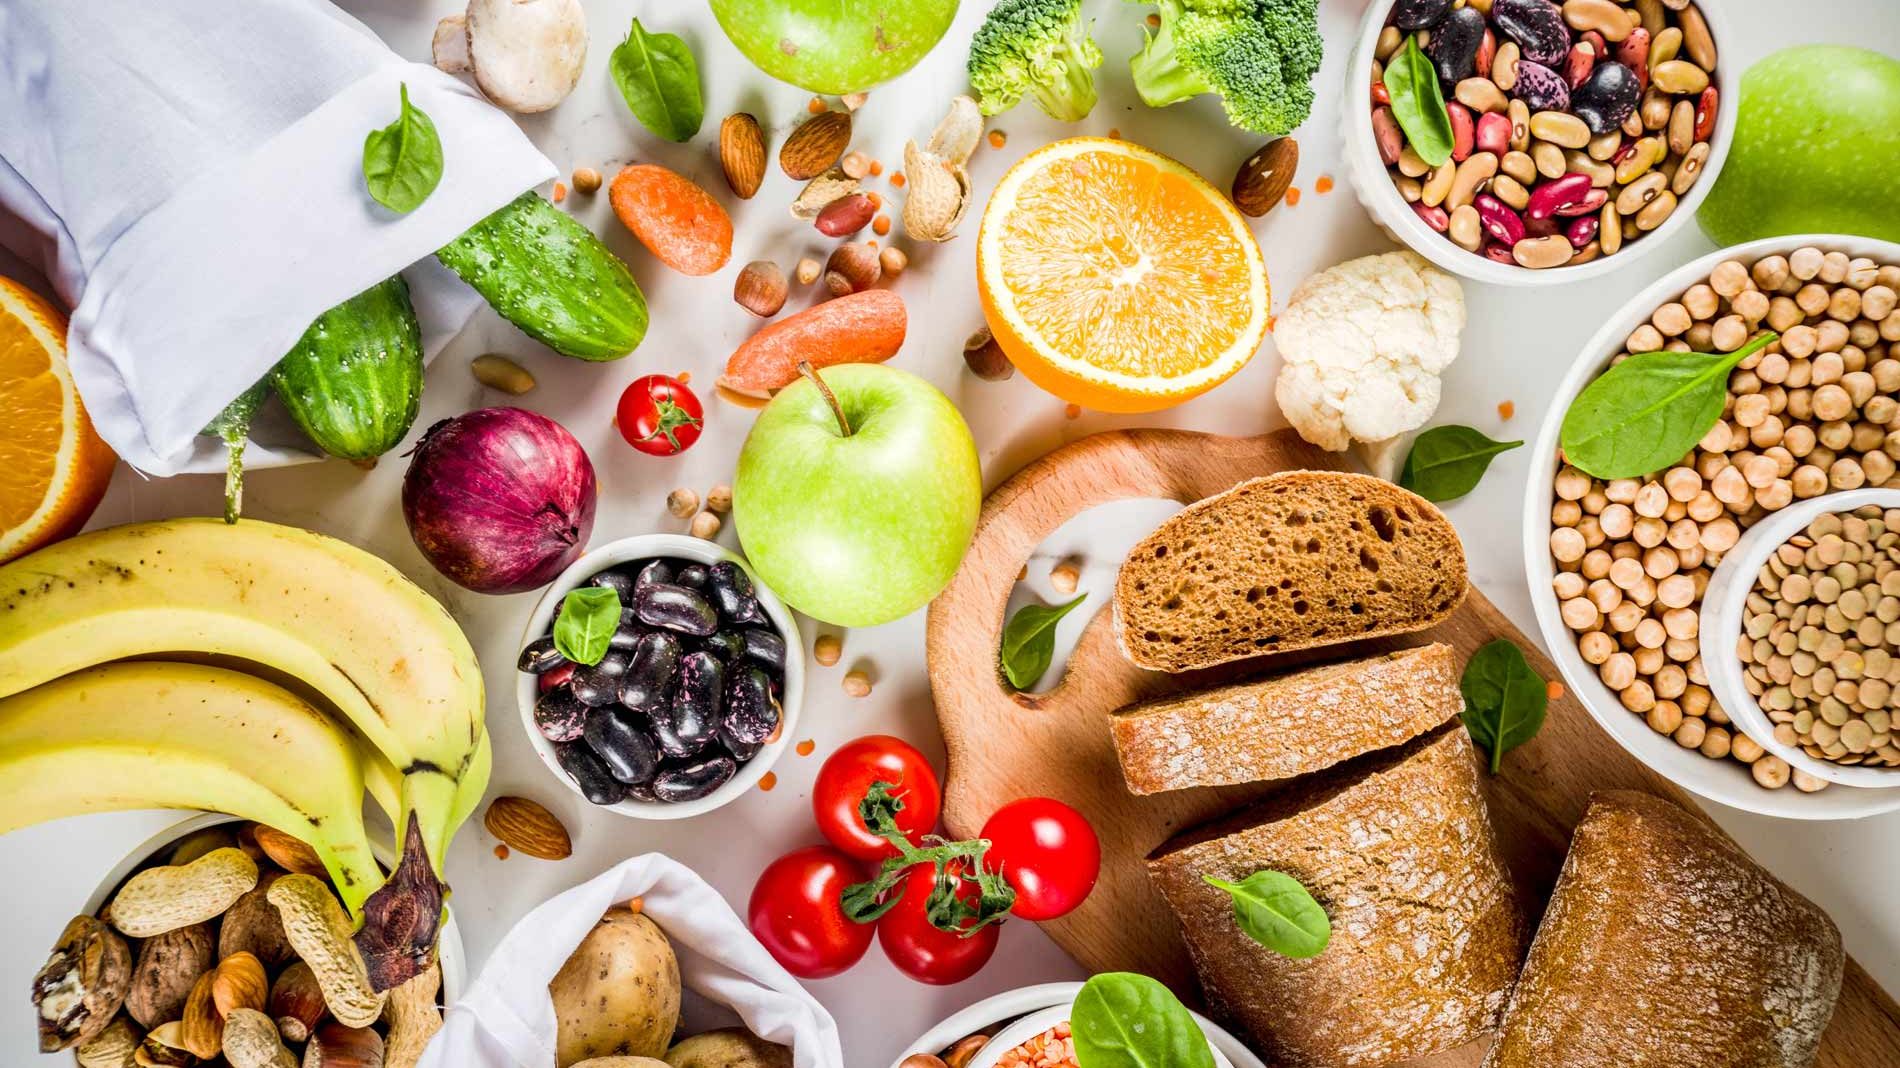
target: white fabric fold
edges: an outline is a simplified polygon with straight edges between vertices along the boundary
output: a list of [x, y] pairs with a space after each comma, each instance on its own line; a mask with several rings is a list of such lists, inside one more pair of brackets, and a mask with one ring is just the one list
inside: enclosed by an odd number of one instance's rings
[[720, 894], [691, 870], [663, 855], [649, 854], [625, 861], [540, 905], [518, 922], [496, 947], [475, 982], [445, 1014], [444, 1027], [425, 1051], [418, 1068], [553, 1068], [556, 1062], [556, 1016], [547, 985], [607, 909], [638, 896], [643, 911], [664, 931], [676, 951], [684, 985], [710, 1001], [731, 1008], [753, 1034], [792, 1048], [795, 1068], [844, 1068], [836, 1021], [763, 948]]

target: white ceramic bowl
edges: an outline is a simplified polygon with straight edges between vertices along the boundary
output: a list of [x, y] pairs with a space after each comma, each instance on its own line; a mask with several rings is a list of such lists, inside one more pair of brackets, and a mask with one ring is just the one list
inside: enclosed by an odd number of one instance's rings
[[1887, 794], [1895, 806], [1900, 806], [1900, 768], [1843, 765], [1810, 756], [1802, 748], [1782, 744], [1774, 738], [1774, 725], [1744, 685], [1744, 667], [1736, 649], [1746, 612], [1745, 603], [1759, 573], [1776, 549], [1824, 513], [1849, 511], [1872, 504], [1885, 509], [1900, 508], [1900, 489], [1881, 488], [1832, 493], [1804, 500], [1776, 512], [1747, 530], [1713, 573], [1703, 599], [1700, 651], [1715, 699], [1750, 738], [1797, 769], [1833, 783]]
[[1733, 87], [1740, 83], [1726, 5], [1719, 0], [1697, 0], [1718, 50], [1718, 68], [1714, 81], [1722, 95], [1710, 143], [1711, 151], [1700, 178], [1666, 221], [1654, 231], [1626, 244], [1620, 252], [1579, 265], [1539, 270], [1495, 262], [1481, 255], [1470, 253], [1427, 225], [1397, 191], [1376, 149], [1367, 94], [1377, 39], [1393, 6], [1393, 0], [1375, 0], [1365, 11], [1342, 89], [1342, 138], [1346, 169], [1357, 198], [1387, 234], [1445, 270], [1476, 281], [1513, 286], [1559, 285], [1596, 277], [1626, 268], [1661, 246], [1691, 218], [1715, 182], [1728, 154], [1738, 113]]
[[[679, 558], [706, 564], [732, 561], [745, 569], [752, 580], [756, 596], [773, 625], [786, 641], [787, 653], [781, 700], [782, 725], [777, 739], [764, 746], [731, 780], [704, 798], [678, 803], [647, 802], [630, 798], [614, 805], [595, 807], [632, 817], [657, 820], [684, 819], [720, 808], [756, 785], [792, 742], [802, 702], [804, 679], [803, 641], [793, 614], [759, 579], [741, 557], [708, 540], [677, 534], [657, 533], [619, 539], [591, 551], [574, 562], [546, 589], [526, 624], [521, 648], [549, 633], [563, 597], [598, 572], [623, 563], [657, 557]], [[538, 692], [536, 675], [518, 672], [518, 699], [522, 724], [537, 755], [563, 786], [580, 795], [577, 785], [560, 764], [554, 747], [537, 728], [533, 714]]]
[[[989, 997], [950, 1016], [912, 1043], [890, 1068], [903, 1068], [903, 1057], [922, 1052], [936, 1053], [972, 1034], [988, 1032], [994, 1035], [975, 1055], [967, 1068], [991, 1068], [1002, 1054], [1068, 1017], [1071, 1004], [1084, 984], [1072, 982], [1032, 986]], [[1219, 1068], [1266, 1068], [1265, 1064], [1228, 1031], [1197, 1013], [1194, 1017], [1212, 1043]], [[1018, 1022], [997, 1030], [997, 1025], [1013, 1020]]]
[[[1830, 789], [1809, 795], [1788, 787], [1770, 791], [1755, 784], [1747, 769], [1733, 760], [1712, 760], [1652, 730], [1642, 717], [1627, 710], [1577, 650], [1574, 634], [1562, 623], [1556, 598], [1550, 593], [1556, 568], [1548, 550], [1558, 442], [1563, 415], [1582, 388], [1605, 370], [1631, 331], [1648, 319], [1655, 309], [1706, 278], [1715, 265], [1730, 258], [1747, 261], [1808, 246], [1900, 264], [1900, 244], [1867, 238], [1833, 235], [1798, 235], [1761, 239], [1712, 253], [1670, 272], [1606, 318], [1598, 332], [1585, 344], [1552, 399], [1532, 454], [1522, 522], [1527, 579], [1542, 638], [1570, 689], [1609, 735], [1651, 769], [1690, 792], [1737, 809], [1786, 818], [1824, 820], [1857, 818], [1900, 808], [1900, 790]], [[1723, 707], [1733, 719], [1737, 710], [1725, 700]]]
[[[192, 815], [160, 831], [133, 850], [109, 871], [84, 904], [83, 914], [98, 915], [125, 880], [187, 836], [199, 831], [231, 823], [246, 822], [229, 814], [205, 812]], [[454, 913], [451, 907], [446, 912], [438, 937], [437, 953], [442, 975], [439, 1003], [444, 1006], [453, 1004], [465, 990], [467, 980], [466, 959]], [[386, 867], [395, 865], [396, 858], [392, 848], [380, 842], [372, 842], [372, 853]]]

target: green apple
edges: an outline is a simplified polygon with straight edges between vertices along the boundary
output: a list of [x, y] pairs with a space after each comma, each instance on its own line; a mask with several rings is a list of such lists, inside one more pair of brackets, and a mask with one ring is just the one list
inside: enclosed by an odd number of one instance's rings
[[733, 515], [741, 545], [758, 577], [792, 607], [824, 622], [851, 627], [875, 625], [903, 617], [930, 601], [953, 577], [972, 537], [981, 503], [981, 473], [973, 436], [952, 401], [916, 375], [877, 364], [840, 364], [817, 372], [832, 398], [806, 378], [780, 391], [760, 413], [743, 446], [733, 485]]
[[1699, 225], [1718, 244], [1734, 244], [1762, 237], [1807, 233], [1844, 233], [1900, 241], [1900, 101], [1900, 60], [1856, 47], [1815, 45], [1786, 48], [1754, 64], [1741, 79], [1739, 108], [1732, 146], [1714, 187], [1698, 212]]
[[769, 75], [813, 92], [840, 95], [865, 90], [905, 72], [919, 62], [943, 36], [956, 14], [958, 0], [712, 0], [712, 10], [727, 35], [745, 56]]

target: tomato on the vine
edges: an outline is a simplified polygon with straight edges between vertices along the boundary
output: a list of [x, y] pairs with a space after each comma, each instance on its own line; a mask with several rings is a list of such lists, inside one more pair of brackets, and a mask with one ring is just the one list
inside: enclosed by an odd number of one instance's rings
[[778, 962], [796, 977], [812, 980], [838, 974], [855, 964], [867, 951], [874, 933], [872, 926], [849, 920], [842, 908], [843, 889], [861, 880], [865, 874], [853, 859], [826, 846], [812, 846], [790, 852], [767, 866], [757, 881], [747, 909], [750, 930]]
[[923, 754], [903, 740], [881, 734], [854, 739], [828, 757], [818, 774], [812, 792], [814, 813], [819, 829], [833, 846], [862, 861], [879, 861], [900, 855], [894, 844], [867, 829], [859, 807], [874, 783], [890, 783], [890, 793], [900, 800], [903, 808], [894, 815], [896, 826], [909, 841], [916, 842], [934, 829], [941, 811], [941, 789], [937, 774]]
[[991, 816], [978, 836], [990, 842], [986, 867], [1000, 873], [1017, 893], [1011, 914], [1030, 921], [1044, 921], [1062, 916], [1079, 906], [1092, 890], [1099, 874], [1101, 853], [1098, 837], [1084, 816], [1072, 807], [1050, 798], [1025, 798], [1004, 806]]
[[652, 455], [669, 456], [683, 452], [699, 439], [703, 425], [703, 408], [699, 399], [681, 380], [665, 375], [653, 374], [638, 378], [628, 386], [619, 399], [616, 414], [616, 425], [623, 438], [635, 449]]
[[[999, 924], [991, 923], [971, 931], [972, 919], [961, 923], [956, 930], [946, 930], [932, 923], [932, 894], [939, 886], [934, 865], [925, 863], [907, 869], [900, 885], [902, 896], [877, 922], [877, 938], [893, 965], [913, 979], [933, 985], [955, 984], [973, 976], [987, 963], [995, 951], [999, 936]], [[945, 880], [956, 879], [955, 896], [973, 908], [980, 893], [976, 884], [958, 877], [963, 863], [955, 860], [946, 866]]]

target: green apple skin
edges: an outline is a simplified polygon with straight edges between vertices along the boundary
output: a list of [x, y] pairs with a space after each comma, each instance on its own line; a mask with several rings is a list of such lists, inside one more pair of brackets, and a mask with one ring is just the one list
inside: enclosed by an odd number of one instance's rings
[[803, 379], [780, 391], [759, 415], [742, 448], [733, 485], [733, 517], [742, 547], [758, 577], [791, 607], [824, 622], [847, 627], [871, 626], [898, 619], [927, 604], [953, 577], [972, 538], [981, 504], [981, 470], [971, 431], [950, 399], [921, 377], [878, 364], [840, 364], [819, 372], [842, 406], [854, 433], [845, 437], [830, 406], [811, 382]]
[[863, 91], [906, 72], [923, 58], [942, 37], [955, 17], [959, 0], [712, 0], [711, 7], [724, 32], [750, 61], [771, 76], [816, 93], [839, 95]]
[[1759, 61], [1741, 78], [1740, 107], [1731, 151], [1697, 217], [1702, 228], [1717, 244], [1730, 245], [1768, 236], [1835, 232], [1900, 241], [1900, 60], [1856, 47], [1815, 45], [1786, 48]]

